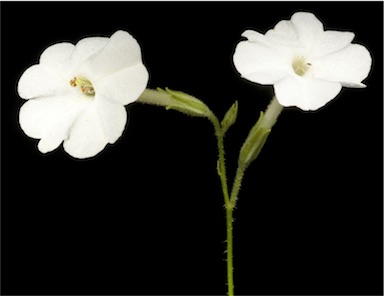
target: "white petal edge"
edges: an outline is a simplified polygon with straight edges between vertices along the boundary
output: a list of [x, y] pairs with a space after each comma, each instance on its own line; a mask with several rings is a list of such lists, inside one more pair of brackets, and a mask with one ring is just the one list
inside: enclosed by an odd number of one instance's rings
[[127, 113], [126, 108], [122, 104], [111, 101], [101, 97], [98, 97], [95, 101], [96, 106], [98, 115], [100, 120], [100, 125], [102, 129], [103, 133], [108, 141], [108, 143], [113, 144], [120, 138], [124, 131], [127, 121]]
[[17, 86], [17, 90], [20, 97], [24, 99], [32, 99], [37, 97], [50, 96], [58, 94], [65, 94], [68, 90], [69, 80], [67, 81], [59, 73], [43, 65], [36, 64], [30, 67], [24, 72], [20, 78]]
[[70, 135], [72, 127], [78, 118], [84, 111], [91, 102], [88, 100], [82, 100], [79, 105], [69, 110], [64, 114], [51, 126], [47, 130], [42, 137], [38, 144], [38, 149], [43, 153], [47, 153], [52, 151], [58, 148], [61, 144]]
[[342, 49], [350, 45], [355, 36], [355, 34], [351, 32], [333, 31], [325, 31], [322, 38], [320, 42], [316, 47], [313, 57], [314, 58], [322, 57]]
[[45, 49], [40, 57], [39, 64], [33, 65], [27, 69], [25, 71], [20, 77], [17, 88], [20, 97], [24, 99], [30, 99], [42, 96], [46, 96], [65, 93], [65, 89], [69, 82], [71, 76], [70, 71], [69, 59], [72, 54], [75, 47], [72, 43], [57, 43]]
[[367, 48], [362, 45], [356, 44], [352, 44], [342, 50], [313, 61], [313, 66], [311, 70], [308, 74], [315, 79], [319, 79], [340, 82], [343, 86], [352, 87], [365, 87], [361, 82], [367, 77], [370, 71], [372, 63], [372, 58]]
[[57, 43], [51, 46], [44, 50], [40, 57], [39, 63], [52, 70], [52, 72], [61, 75], [65, 76], [67, 79], [67, 75], [71, 75], [67, 72], [71, 71], [70, 58], [72, 54], [75, 49], [75, 45], [71, 43], [65, 42]]
[[27, 101], [21, 108], [19, 114], [19, 120], [20, 126], [26, 135], [32, 138], [40, 139], [38, 146], [38, 148], [42, 153], [46, 153], [55, 150], [66, 138], [70, 130], [72, 125], [81, 113], [86, 108], [90, 101], [78, 96], [70, 95], [65, 96], [59, 96], [39, 98]]
[[246, 30], [240, 35], [243, 37], [247, 38], [249, 42], [255, 42], [266, 43], [267, 41], [264, 35], [256, 31], [252, 30]]
[[40, 139], [51, 129], [64, 119], [71, 116], [74, 111], [73, 110], [79, 109], [82, 100], [73, 95], [66, 95], [64, 96], [57, 96], [37, 98], [32, 100], [30, 100], [23, 104], [19, 112], [19, 122], [22, 129], [26, 135], [32, 138]]
[[295, 106], [305, 111], [314, 111], [324, 106], [338, 95], [342, 88], [341, 83], [316, 80], [292, 75], [283, 79], [274, 85], [274, 88], [277, 99], [281, 105], [286, 107]]
[[128, 33], [124, 31], [116, 31], [110, 38], [107, 44], [96, 54], [90, 57], [82, 66], [80, 70], [83, 75], [93, 82], [94, 82], [113, 73], [132, 66], [142, 63], [141, 50], [137, 41]]
[[324, 29], [323, 25], [317, 17], [313, 13], [305, 12], [297, 12], [291, 16], [291, 21], [297, 33], [298, 40], [301, 45], [305, 47], [309, 47], [312, 45], [317, 43], [320, 38], [322, 38], [323, 32], [324, 34]]
[[104, 133], [97, 106], [96, 104], [91, 104], [79, 115], [71, 127], [70, 131], [63, 145], [65, 151], [70, 155], [76, 158], [83, 159], [93, 157], [102, 151], [108, 143], [108, 139]]
[[288, 46], [292, 46], [296, 47], [299, 45], [298, 40], [298, 36], [292, 21], [282, 20], [272, 29], [266, 32], [265, 37], [271, 42], [273, 42], [277, 44]]
[[274, 46], [265, 46], [267, 45], [246, 41], [241, 41], [237, 46], [233, 57], [234, 65], [243, 78], [245, 78], [253, 82], [261, 84], [273, 84], [281, 79], [285, 76], [291, 73], [291, 65], [290, 67], [291, 53], [288, 51], [280, 51]]

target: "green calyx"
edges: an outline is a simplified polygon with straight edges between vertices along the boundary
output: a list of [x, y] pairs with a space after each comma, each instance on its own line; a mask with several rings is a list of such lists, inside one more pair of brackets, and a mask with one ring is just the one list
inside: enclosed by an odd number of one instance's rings
[[166, 110], [175, 110], [186, 114], [191, 116], [204, 117], [210, 117], [211, 113], [210, 109], [200, 100], [190, 95], [183, 92], [171, 90], [168, 87], [164, 90], [160, 88], [156, 89], [160, 92], [166, 93], [170, 95], [172, 99], [170, 104], [166, 106]]
[[271, 128], [267, 128], [261, 125], [262, 120], [264, 116], [264, 114], [262, 111], [258, 120], [252, 128], [249, 133], [249, 134], [240, 151], [239, 160], [239, 165], [245, 168], [249, 166], [249, 164], [257, 158], [261, 151], [271, 131]]

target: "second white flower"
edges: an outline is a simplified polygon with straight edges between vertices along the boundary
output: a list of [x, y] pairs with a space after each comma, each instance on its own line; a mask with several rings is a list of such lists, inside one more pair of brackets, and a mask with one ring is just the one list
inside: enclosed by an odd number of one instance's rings
[[342, 31], [324, 31], [323, 25], [312, 13], [304, 12], [296, 12], [290, 20], [282, 20], [272, 29], [263, 34], [252, 30], [247, 30], [241, 35], [248, 40], [240, 42], [237, 46], [233, 57], [235, 66], [243, 78], [264, 85], [274, 85], [275, 94], [280, 104], [284, 106], [296, 106], [304, 110], [315, 110], [323, 106], [336, 97], [343, 87], [366, 87], [361, 82], [368, 76], [372, 61], [370, 54], [364, 46], [351, 43], [354, 38], [354, 33]]

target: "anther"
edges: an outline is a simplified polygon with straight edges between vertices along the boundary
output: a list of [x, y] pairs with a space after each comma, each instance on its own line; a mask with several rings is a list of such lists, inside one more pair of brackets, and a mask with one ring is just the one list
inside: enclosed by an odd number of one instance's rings
[[70, 80], [70, 84], [72, 87], [76, 87], [77, 86], [76, 82], [77, 78], [75, 76], [74, 78]]
[[74, 78], [70, 80], [70, 84], [72, 87], [76, 87], [79, 86], [83, 94], [90, 96], [94, 96], [95, 94], [95, 90], [91, 82], [88, 80], [84, 78], [78, 77], [74, 77]]

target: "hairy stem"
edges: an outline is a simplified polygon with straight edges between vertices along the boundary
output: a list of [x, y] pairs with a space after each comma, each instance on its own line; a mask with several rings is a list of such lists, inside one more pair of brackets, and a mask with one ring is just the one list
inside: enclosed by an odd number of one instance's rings
[[215, 129], [215, 134], [217, 139], [218, 151], [219, 155], [218, 164], [218, 172], [221, 182], [225, 205], [226, 213], [226, 235], [227, 233], [226, 242], [227, 247], [226, 251], [227, 273], [227, 278], [228, 296], [234, 296], [234, 290], [233, 267], [233, 208], [231, 205], [228, 188], [226, 172], [225, 161], [224, 136], [222, 128], [219, 121], [216, 116], [212, 113], [209, 117]]
[[[266, 133], [259, 133], [260, 130], [270, 132], [283, 108], [279, 103], [275, 96], [272, 100], [260, 122], [255, 125], [251, 130], [250, 134], [243, 146], [245, 149], [245, 155], [240, 154], [238, 166], [231, 193], [229, 196], [226, 168], [225, 163], [224, 134], [225, 132], [234, 121], [229, 125], [223, 128], [219, 120], [209, 108], [204, 103], [197, 99], [184, 93], [167, 90], [165, 91], [146, 89], [139, 98], [137, 102], [148, 104], [162, 106], [176, 110], [190, 115], [206, 117], [212, 122], [217, 140], [218, 154], [218, 160], [217, 171], [221, 182], [222, 192], [224, 197], [226, 216], [226, 242], [227, 248], [226, 252], [227, 262], [227, 283], [229, 296], [234, 296], [233, 259], [233, 213], [236, 203], [245, 171], [249, 164], [257, 157], [265, 142], [266, 138], [258, 139], [262, 136], [265, 137]], [[237, 108], [235, 114], [237, 115]]]

